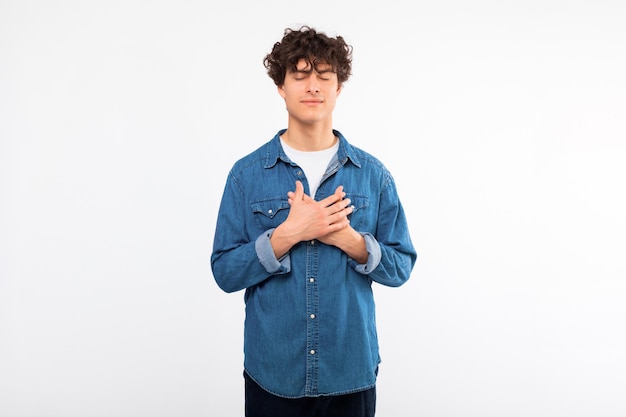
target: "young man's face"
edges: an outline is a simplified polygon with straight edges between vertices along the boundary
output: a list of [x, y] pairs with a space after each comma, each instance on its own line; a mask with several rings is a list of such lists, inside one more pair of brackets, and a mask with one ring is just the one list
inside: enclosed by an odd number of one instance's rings
[[307, 60], [301, 58], [296, 67], [296, 71], [288, 71], [283, 85], [278, 88], [279, 94], [284, 98], [287, 110], [291, 119], [298, 122], [309, 124], [331, 120], [337, 97], [341, 90], [336, 73], [332, 71], [331, 66], [326, 64], [318, 64], [314, 69]]

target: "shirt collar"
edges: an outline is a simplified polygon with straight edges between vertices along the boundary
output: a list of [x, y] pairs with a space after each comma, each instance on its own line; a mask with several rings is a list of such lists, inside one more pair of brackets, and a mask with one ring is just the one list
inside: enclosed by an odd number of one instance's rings
[[[271, 168], [276, 165], [277, 161], [280, 159], [287, 163], [292, 163], [285, 153], [280, 143], [280, 136], [288, 129], [280, 129], [267, 145], [267, 150], [265, 168]], [[343, 166], [349, 159], [355, 166], [360, 168], [361, 164], [354, 149], [340, 132], [336, 130], [333, 130], [334, 135], [338, 137], [339, 141], [339, 147], [337, 151], [337, 158]]]

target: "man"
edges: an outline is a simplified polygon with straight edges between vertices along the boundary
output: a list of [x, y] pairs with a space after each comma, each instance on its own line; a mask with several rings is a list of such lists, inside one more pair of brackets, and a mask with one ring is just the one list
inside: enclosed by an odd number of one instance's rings
[[270, 141], [235, 163], [228, 175], [218, 215], [211, 264], [216, 283], [227, 293], [245, 289], [246, 314], [244, 336], [245, 411], [247, 417], [374, 416], [376, 399], [375, 384], [380, 360], [377, 337], [372, 282], [390, 286], [401, 286], [409, 278], [417, 256], [410, 238], [406, 219], [392, 176], [378, 159], [349, 143], [339, 131], [333, 129], [332, 116], [336, 101], [351, 73], [352, 49], [340, 35], [334, 38], [305, 26], [298, 30], [286, 29], [282, 39], [264, 59], [264, 64], [285, 102], [288, 115], [287, 129], [280, 130]]

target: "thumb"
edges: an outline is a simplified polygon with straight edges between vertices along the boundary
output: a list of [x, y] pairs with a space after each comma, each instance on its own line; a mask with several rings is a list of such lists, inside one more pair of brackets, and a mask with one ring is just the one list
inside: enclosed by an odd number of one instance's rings
[[298, 190], [298, 186], [299, 187], [301, 191], [301, 195], [300, 199], [308, 203], [315, 202], [314, 198], [313, 198], [304, 192], [304, 187], [301, 181], [296, 181], [296, 190]]
[[304, 193], [304, 189], [303, 185], [301, 181], [297, 180], [295, 183], [296, 188], [295, 189], [294, 196], [293, 200], [298, 201], [303, 199]]

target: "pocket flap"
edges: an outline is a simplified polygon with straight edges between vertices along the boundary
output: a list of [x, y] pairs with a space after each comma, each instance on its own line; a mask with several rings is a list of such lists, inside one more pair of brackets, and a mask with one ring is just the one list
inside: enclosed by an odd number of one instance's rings
[[270, 200], [265, 200], [257, 202], [251, 203], [252, 212], [262, 214], [269, 218], [273, 218], [280, 210], [288, 209], [289, 205], [288, 201], [284, 199], [274, 199]]

